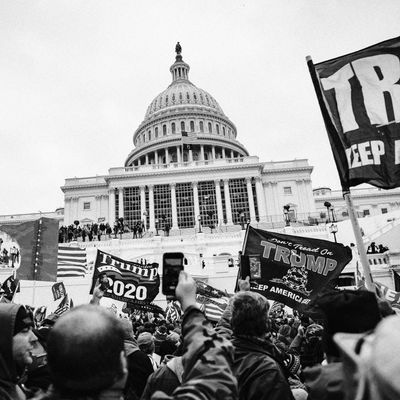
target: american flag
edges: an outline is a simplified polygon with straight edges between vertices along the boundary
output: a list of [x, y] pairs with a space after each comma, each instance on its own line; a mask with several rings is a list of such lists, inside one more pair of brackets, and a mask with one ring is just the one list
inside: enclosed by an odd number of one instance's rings
[[187, 132], [183, 131], [182, 133], [181, 131], [182, 145], [184, 146], [188, 149], [190, 149], [191, 146], [190, 145], [195, 143], [197, 139], [197, 137], [195, 133], [191, 132]]
[[66, 312], [71, 308], [73, 307], [73, 303], [71, 298], [70, 300], [68, 294], [66, 294], [63, 299], [60, 303], [57, 308], [54, 312], [54, 314], [56, 314], [60, 316]]
[[78, 247], [72, 246], [59, 245], [58, 252], [57, 278], [76, 277], [84, 277], [87, 271], [87, 267], [86, 250]]
[[171, 301], [171, 302], [167, 304], [166, 313], [166, 320], [173, 323], [177, 321], [181, 318], [182, 312], [182, 311], [178, 303], [174, 301]]
[[197, 294], [196, 297], [196, 301], [198, 305], [203, 311], [206, 317], [211, 321], [215, 322], [219, 321], [228, 304], [228, 297], [217, 298], [219, 299], [214, 298], [214, 299]]

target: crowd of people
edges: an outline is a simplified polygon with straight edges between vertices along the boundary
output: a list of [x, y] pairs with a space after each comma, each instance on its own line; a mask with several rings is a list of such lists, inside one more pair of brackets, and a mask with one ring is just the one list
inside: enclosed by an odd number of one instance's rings
[[385, 246], [382, 244], [377, 245], [375, 242], [371, 242], [367, 249], [367, 253], [369, 254], [373, 254], [384, 253], [390, 249], [386, 246]]
[[400, 369], [400, 362], [393, 356], [400, 347], [400, 321], [388, 304], [378, 299], [374, 293], [367, 291], [331, 291], [318, 295], [308, 315], [300, 314], [278, 303], [271, 305], [266, 298], [250, 290], [249, 279], [239, 281], [239, 291], [233, 295], [220, 320], [215, 323], [209, 322], [196, 304], [196, 283], [188, 273], [182, 272], [175, 292], [183, 313], [179, 319], [167, 320], [161, 315], [132, 311], [125, 318], [99, 305], [104, 293], [99, 286], [95, 288], [91, 304], [75, 307], [61, 315], [52, 314], [35, 326], [32, 317], [25, 307], [12, 303], [0, 305], [0, 399], [15, 400], [75, 399], [122, 400], [179, 399], [319, 400], [340, 399], [375, 400], [396, 399], [400, 397], [400, 385], [396, 377]]
[[88, 224], [81, 224], [77, 221], [70, 225], [66, 226], [62, 226], [59, 228], [58, 239], [59, 243], [66, 243], [74, 241], [98, 241], [121, 237], [125, 233], [132, 233], [132, 239], [142, 238], [145, 231], [145, 226], [143, 221], [135, 221], [131, 229], [123, 219], [124, 218], [120, 218], [111, 226], [108, 222], [104, 222]]

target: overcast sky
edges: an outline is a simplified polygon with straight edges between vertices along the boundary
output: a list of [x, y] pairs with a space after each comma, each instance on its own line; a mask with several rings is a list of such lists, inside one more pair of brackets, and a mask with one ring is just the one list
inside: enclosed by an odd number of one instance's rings
[[174, 48], [177, 41], [181, 41], [183, 58], [191, 67], [189, 78], [197, 86], [211, 93], [237, 127], [239, 140], [262, 161], [278, 161], [305, 157], [313, 167], [313, 187], [325, 185], [339, 190], [339, 180], [305, 60], [307, 54], [316, 62], [339, 56], [400, 35], [400, 0], [262, 0], [246, 1], [224, 0], [154, 0], [150, 1], [88, 0], [1, 0], [0, 5], [0, 107], [1, 167], [0, 214], [51, 211], [63, 206], [63, 195], [60, 189], [67, 177], [81, 177], [107, 174], [110, 167], [122, 166], [133, 146], [132, 135], [144, 117], [147, 107], [154, 97], [168, 86], [171, 80], [169, 69], [174, 60]]

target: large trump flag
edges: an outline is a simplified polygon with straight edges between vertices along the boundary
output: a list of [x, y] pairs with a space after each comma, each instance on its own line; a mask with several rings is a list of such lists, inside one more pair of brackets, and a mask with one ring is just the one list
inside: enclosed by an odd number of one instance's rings
[[345, 190], [365, 182], [380, 188], [388, 189], [400, 186], [400, 37], [398, 37], [343, 56], [313, 65], [310, 58], [308, 64], [324, 119], [342, 186]]

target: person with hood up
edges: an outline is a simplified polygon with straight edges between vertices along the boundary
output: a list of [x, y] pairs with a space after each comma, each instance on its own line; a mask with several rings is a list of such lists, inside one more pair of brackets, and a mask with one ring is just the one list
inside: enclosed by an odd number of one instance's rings
[[26, 367], [33, 363], [32, 353], [34, 344], [37, 339], [32, 331], [33, 321], [24, 307], [20, 305], [10, 303], [8, 304], [0, 304], [0, 400], [25, 400], [26, 396], [21, 386], [21, 382], [25, 372]]

